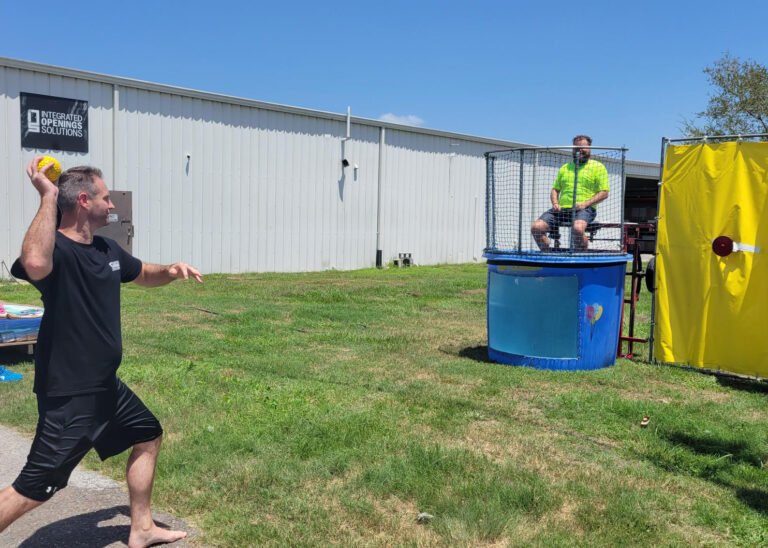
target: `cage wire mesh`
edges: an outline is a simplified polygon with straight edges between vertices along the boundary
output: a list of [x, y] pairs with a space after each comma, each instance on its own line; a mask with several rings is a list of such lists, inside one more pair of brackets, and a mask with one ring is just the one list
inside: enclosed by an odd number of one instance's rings
[[[541, 254], [554, 252], [575, 255], [623, 253], [623, 211], [625, 176], [625, 149], [601, 147], [572, 147], [524, 148], [486, 152], [486, 251], [492, 253]], [[539, 217], [553, 207], [550, 196], [559, 171], [574, 162], [574, 150], [590, 148], [590, 162], [601, 163], [607, 173], [609, 190], [607, 198], [595, 206], [596, 216], [587, 226], [585, 232], [588, 242], [585, 250], [573, 233], [573, 208], [565, 208], [549, 223], [545, 240], [549, 241], [548, 247], [540, 248], [532, 233], [532, 227]], [[575, 190], [574, 195], [583, 198], [582, 192], [591, 197], [595, 194], [594, 164], [589, 166], [576, 162], [571, 168], [575, 173], [572, 179]]]

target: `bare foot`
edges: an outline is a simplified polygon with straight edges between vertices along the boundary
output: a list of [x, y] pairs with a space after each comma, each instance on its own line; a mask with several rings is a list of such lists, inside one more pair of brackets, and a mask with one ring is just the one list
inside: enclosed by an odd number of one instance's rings
[[131, 529], [128, 545], [129, 548], [146, 548], [153, 545], [171, 543], [186, 537], [188, 533], [181, 531], [175, 531], [163, 529], [153, 524], [152, 528], [148, 530], [135, 530]]

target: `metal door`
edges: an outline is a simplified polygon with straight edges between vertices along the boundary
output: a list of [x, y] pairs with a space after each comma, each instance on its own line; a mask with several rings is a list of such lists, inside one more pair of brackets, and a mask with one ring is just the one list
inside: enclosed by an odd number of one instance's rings
[[95, 231], [95, 234], [113, 239], [126, 251], [132, 254], [132, 242], [134, 234], [134, 227], [132, 223], [132, 191], [110, 191], [110, 196], [115, 208], [110, 214], [110, 220], [109, 224]]

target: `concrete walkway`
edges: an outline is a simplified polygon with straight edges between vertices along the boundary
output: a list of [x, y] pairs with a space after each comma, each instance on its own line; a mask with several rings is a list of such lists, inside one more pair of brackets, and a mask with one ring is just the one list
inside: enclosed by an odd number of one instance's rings
[[[51, 500], [19, 519], [0, 534], [0, 547], [47, 548], [98, 548], [127, 546], [129, 530], [128, 494], [123, 485], [93, 472], [82, 470], [79, 466], [71, 476], [68, 487], [55, 494]], [[25, 462], [32, 441], [9, 429], [0, 425], [0, 489], [12, 484]], [[199, 546], [187, 542], [198, 533], [178, 519], [164, 513], [155, 511], [153, 515], [158, 525], [171, 529], [187, 531], [187, 539], [163, 546], [177, 548]]]

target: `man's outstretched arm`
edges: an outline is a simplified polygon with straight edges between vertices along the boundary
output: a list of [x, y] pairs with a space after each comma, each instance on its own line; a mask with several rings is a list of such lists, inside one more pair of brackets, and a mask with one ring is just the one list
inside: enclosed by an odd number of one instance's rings
[[29, 279], [33, 281], [40, 280], [49, 275], [53, 268], [53, 252], [55, 244], [58, 188], [57, 184], [50, 181], [45, 173], [54, 163], [47, 164], [42, 170], [38, 170], [37, 166], [42, 157], [35, 157], [28, 165], [26, 171], [41, 198], [40, 206], [23, 240], [20, 261]]
[[165, 285], [175, 280], [180, 279], [188, 280], [190, 276], [202, 284], [202, 275], [193, 267], [183, 262], [179, 262], [171, 265], [162, 265], [143, 263], [141, 273], [133, 280], [136, 284], [147, 287], [156, 287]]

